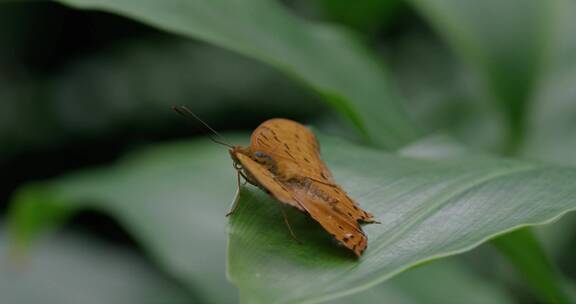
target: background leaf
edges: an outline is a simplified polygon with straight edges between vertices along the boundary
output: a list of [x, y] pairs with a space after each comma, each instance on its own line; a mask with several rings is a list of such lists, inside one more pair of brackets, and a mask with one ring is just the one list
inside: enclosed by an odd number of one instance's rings
[[208, 2], [202, 1], [171, 0], [159, 2], [152, 0], [139, 1], [127, 0], [116, 1], [104, 0], [62, 0], [61, 2], [80, 8], [98, 9], [128, 16], [168, 31], [185, 36], [204, 40], [271, 64], [308, 85], [315, 90], [336, 109], [353, 123], [365, 140], [377, 145], [396, 148], [414, 139], [416, 132], [414, 127], [407, 117], [389, 83], [389, 79], [382, 69], [383, 65], [373, 58], [368, 51], [344, 30], [321, 24], [313, 24], [290, 14], [277, 1], [255, 0], [239, 2], [216, 0]]
[[501, 148], [506, 132], [507, 127], [502, 118], [496, 104], [479, 81], [461, 61], [454, 57], [452, 50], [436, 37], [417, 28], [410, 28], [392, 44], [386, 54], [389, 59], [391, 68], [396, 79], [411, 115], [422, 130], [426, 130], [427, 134], [449, 134], [466, 146], [480, 150], [497, 151]]
[[[226, 213], [233, 198], [236, 185], [235, 175], [227, 151], [208, 140], [187, 143], [177, 143], [147, 150], [128, 157], [114, 167], [89, 170], [44, 183], [23, 187], [13, 198], [10, 224], [12, 235], [22, 241], [27, 241], [41, 233], [54, 222], [51, 209], [58, 211], [67, 210], [94, 209], [113, 215], [147, 250], [150, 255], [157, 260], [164, 269], [196, 291], [205, 303], [234, 303], [238, 292], [225, 278], [225, 240]], [[230, 142], [241, 142], [238, 136], [229, 136]]]
[[399, 0], [389, 0], [385, 1], [377, 0], [367, 0], [359, 2], [351, 2], [343, 0], [319, 0], [323, 9], [329, 18], [356, 29], [361, 32], [366, 32], [371, 35], [381, 27], [391, 23], [395, 19], [401, 16], [401, 12], [406, 9], [406, 5], [405, 1]]
[[[164, 132], [190, 135], [198, 129], [184, 127], [169, 108], [175, 104], [187, 104], [201, 117], [219, 129], [229, 128], [232, 123], [222, 123], [222, 117], [235, 116], [234, 127], [249, 126], [267, 117], [282, 116], [302, 120], [312, 117], [325, 115], [330, 109], [271, 67], [217, 47], [197, 43], [185, 38], [157, 35], [147, 39], [135, 38], [122, 45], [114, 46], [81, 58], [72, 59], [50, 77], [39, 76], [2, 82], [0, 113], [0, 161], [11, 154], [21, 153], [27, 149], [58, 145], [71, 145], [72, 140], [81, 141], [86, 145], [111, 135], [128, 138], [152, 136], [158, 136]], [[9, 75], [16, 72], [7, 69], [0, 72]], [[235, 115], [240, 111], [245, 113], [241, 118]], [[21, 16], [22, 21], [33, 17]]]
[[497, 238], [492, 241], [501, 252], [508, 257], [511, 263], [519, 269], [525, 279], [544, 303], [571, 303], [563, 289], [564, 283], [559, 279], [554, 267], [550, 262], [539, 242], [530, 229], [524, 228]]
[[457, 304], [465, 302], [473, 304], [498, 303], [514, 303], [511, 297], [493, 280], [488, 280], [470, 270], [470, 266], [455, 257], [431, 262], [402, 273], [392, 279], [360, 293], [329, 302], [333, 304], [343, 304], [352, 302], [361, 303], [380, 303], [413, 304], [423, 303], [436, 304]]
[[[551, 21], [554, 17], [556, 1], [481, 1], [462, 1], [440, 0], [427, 1], [413, 0], [414, 5], [449, 43], [458, 54], [473, 65], [487, 85], [505, 115], [509, 136], [505, 142], [508, 153], [516, 151], [522, 142], [526, 125], [526, 116], [539, 75], [547, 63], [549, 50], [554, 36]], [[516, 13], [520, 7], [522, 13]]]
[[5, 303], [30, 303], [67, 304], [84, 303], [89, 304], [108, 303], [112, 304], [199, 303], [190, 292], [164, 276], [161, 272], [153, 268], [140, 256], [126, 249], [99, 241], [80, 234], [60, 234], [52, 235], [35, 244], [33, 252], [29, 252], [26, 256], [8, 256], [8, 240], [4, 228], [0, 233], [0, 302]]
[[576, 97], [576, 89], [573, 84], [576, 79], [576, 38], [573, 33], [576, 29], [576, 21], [571, 14], [576, 8], [576, 1], [559, 0], [556, 5], [554, 21], [552, 25], [555, 29], [551, 59], [548, 69], [542, 73], [541, 81], [535, 99], [534, 106], [529, 119], [530, 123], [527, 127], [527, 139], [520, 154], [523, 157], [542, 160], [572, 166], [576, 164], [576, 156], [574, 152], [576, 148], [576, 124], [574, 118], [576, 111], [576, 105], [574, 101]]

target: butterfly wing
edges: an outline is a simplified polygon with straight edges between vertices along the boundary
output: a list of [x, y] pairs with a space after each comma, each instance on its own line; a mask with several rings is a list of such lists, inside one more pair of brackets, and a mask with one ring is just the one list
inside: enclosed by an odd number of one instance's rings
[[309, 129], [298, 123], [285, 119], [271, 119], [261, 124], [252, 134], [250, 150], [254, 153], [259, 152], [264, 153], [273, 159], [276, 165], [273, 170], [259, 164], [246, 155], [241, 154], [237, 157], [247, 172], [267, 191], [278, 200], [306, 212], [334, 237], [357, 255], [361, 255], [367, 246], [367, 239], [358, 222], [374, 223], [373, 216], [359, 207], [334, 180], [329, 170], [320, 157], [319, 146], [317, 139]]
[[254, 130], [251, 137], [251, 148], [254, 152], [258, 151], [263, 152], [272, 157], [277, 163], [280, 171], [289, 177], [291, 173], [309, 177], [314, 179], [328, 183], [334, 182], [331, 174], [320, 158], [318, 141], [312, 132], [304, 126], [296, 122], [286, 119], [276, 119], [267, 120]]
[[294, 200], [288, 188], [276, 179], [273, 173], [271, 172], [265, 167], [259, 164], [246, 155], [237, 152], [236, 156], [247, 174], [258, 183], [258, 186], [271, 195], [277, 200], [283, 203], [293, 206], [302, 211], [306, 211], [298, 202]]
[[332, 187], [312, 182], [302, 186], [296, 186], [291, 188], [291, 193], [293, 197], [310, 215], [315, 220], [327, 231], [335, 238], [352, 251], [359, 257], [367, 247], [367, 239], [354, 215], [348, 209], [348, 205], [344, 200], [347, 196], [339, 196], [331, 194], [326, 191], [335, 190]]
[[347, 194], [339, 185], [324, 184], [316, 181], [310, 180], [308, 186], [308, 192], [314, 194], [324, 200], [327, 201], [334, 210], [342, 214], [347, 218], [349, 218], [356, 222], [365, 223], [372, 223], [376, 222], [372, 214], [360, 208]]
[[261, 124], [253, 133], [251, 137], [251, 151], [258, 151], [266, 153], [276, 161], [278, 167], [277, 174], [279, 178], [286, 180], [296, 175], [303, 183], [314, 183], [314, 189], [319, 189], [340, 202], [339, 207], [346, 215], [350, 215], [354, 220], [367, 223], [375, 222], [373, 215], [361, 209], [334, 180], [329, 170], [320, 157], [320, 151], [318, 142], [314, 134], [306, 127], [296, 122], [286, 119], [269, 119]]
[[276, 178], [273, 173], [244, 154], [237, 154], [236, 156], [247, 174], [257, 182], [258, 186], [267, 192], [277, 200], [281, 202], [292, 206], [302, 211], [307, 213], [335, 238], [352, 251], [359, 257], [367, 246], [367, 239], [357, 222], [352, 218], [327, 203], [320, 192], [312, 189], [313, 185], [305, 187], [299, 184], [284, 183]]

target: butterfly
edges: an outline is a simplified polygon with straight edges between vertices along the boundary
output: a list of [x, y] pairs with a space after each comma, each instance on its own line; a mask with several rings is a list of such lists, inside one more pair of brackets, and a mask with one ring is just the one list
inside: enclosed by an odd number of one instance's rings
[[[238, 182], [240, 188], [240, 176], [250, 183], [260, 188], [281, 203], [291, 206], [306, 214], [316, 221], [330, 234], [345, 247], [351, 250], [357, 256], [361, 256], [367, 247], [367, 237], [363, 231], [360, 224], [367, 223], [378, 223], [371, 214], [360, 208], [335, 181], [325, 163], [321, 160], [319, 144], [314, 134], [306, 127], [294, 121], [280, 118], [276, 118], [265, 121], [252, 132], [250, 146], [246, 147], [238, 145], [232, 146], [216, 140], [215, 141], [230, 147], [229, 152], [238, 175]], [[282, 209], [285, 222], [292, 236], [297, 240]], [[199, 119], [185, 107], [181, 107], [179, 111], [175, 109], [180, 115], [184, 111]], [[232, 214], [237, 206], [237, 200], [228, 215]]]

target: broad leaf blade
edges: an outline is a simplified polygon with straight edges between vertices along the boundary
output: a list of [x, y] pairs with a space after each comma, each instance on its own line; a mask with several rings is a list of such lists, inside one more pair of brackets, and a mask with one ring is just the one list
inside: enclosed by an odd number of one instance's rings
[[401, 108], [398, 98], [389, 84], [389, 80], [380, 63], [357, 41], [342, 29], [308, 22], [292, 15], [276, 1], [264, 0], [233, 1], [227, 0], [167, 0], [163, 1], [149, 0], [61, 0], [61, 2], [81, 8], [98, 9], [128, 16], [164, 30], [189, 37], [200, 39], [263, 61], [302, 81], [320, 94], [336, 109], [352, 122], [360, 133], [367, 141], [377, 145], [394, 148], [399, 147], [415, 138], [415, 129]]
[[576, 9], [576, 2], [568, 0], [559, 0], [556, 11], [555, 19], [553, 24], [556, 28], [555, 39], [552, 51], [550, 68], [542, 76], [539, 89], [530, 118], [531, 123], [528, 128], [528, 137], [522, 152], [524, 157], [549, 161], [566, 165], [576, 165], [576, 125], [574, 117], [576, 116], [576, 92], [574, 84], [576, 80], [576, 34], [576, 20], [572, 14]]
[[507, 139], [508, 149], [516, 150], [524, 134], [529, 103], [541, 72], [547, 63], [548, 52], [553, 39], [552, 22], [557, 1], [518, 0], [508, 1], [412, 0], [413, 4], [429, 21], [461, 57], [473, 65], [504, 113], [510, 134]]
[[[366, 226], [370, 240], [369, 249], [359, 263], [332, 243], [325, 232], [307, 218], [291, 212], [291, 221], [305, 245], [298, 245], [289, 237], [276, 203], [259, 190], [247, 188], [238, 212], [232, 219], [230, 242], [230, 276], [241, 288], [243, 297], [256, 301], [268, 301], [267, 295], [283, 302], [301, 300], [310, 301], [335, 297], [364, 289], [416, 264], [442, 256], [467, 250], [490, 237], [523, 225], [546, 222], [574, 208], [574, 170], [491, 158], [462, 152], [455, 147], [438, 149], [435, 145], [449, 146], [438, 139], [415, 145], [403, 152], [407, 156], [397, 156], [363, 148], [325, 137], [322, 141], [324, 154], [337, 177], [347, 176], [342, 185], [367, 209], [376, 213], [383, 224]], [[71, 175], [43, 185], [35, 200], [40, 201], [51, 189], [50, 202], [54, 205], [98, 208], [115, 215], [169, 271], [192, 286], [200, 287], [206, 299], [215, 303], [230, 302], [228, 296], [235, 293], [224, 281], [222, 257], [224, 230], [222, 218], [234, 188], [233, 172], [225, 164], [229, 162], [224, 151], [205, 141], [158, 148], [128, 159], [115, 167]], [[434, 152], [454, 155], [454, 160], [433, 159]], [[27, 224], [21, 215], [13, 227], [41, 227]], [[282, 286], [268, 286], [277, 279], [276, 275], [282, 275]]]
[[493, 237], [524, 226], [547, 223], [567, 212], [576, 209], [576, 170], [484, 156], [463, 155], [450, 160], [430, 160], [401, 157], [355, 146], [339, 141], [325, 138], [322, 143], [323, 153], [337, 180], [366, 209], [374, 213], [383, 224], [364, 226], [369, 238], [369, 248], [358, 262], [336, 246], [319, 226], [305, 216], [292, 212], [290, 219], [295, 232], [305, 245], [300, 245], [292, 240], [287, 232], [276, 202], [260, 191], [250, 187], [243, 190], [238, 211], [231, 223], [229, 246], [229, 274], [234, 283], [240, 288], [241, 298], [248, 303], [281, 303], [316, 302], [359, 291], [384, 280], [416, 264], [433, 259], [466, 251]]
[[[222, 148], [206, 140], [188, 143], [175, 143], [131, 154], [126, 159], [111, 167], [87, 170], [49, 181], [23, 187], [13, 201], [12, 234], [27, 244], [39, 234], [52, 227], [75, 210], [89, 208], [103, 211], [117, 219], [170, 274], [184, 282], [207, 303], [234, 303], [236, 291], [224, 278], [225, 256], [225, 213], [233, 196], [235, 181], [227, 154]], [[413, 294], [411, 287], [427, 285], [427, 271], [420, 271], [401, 278], [399, 282], [377, 288], [364, 295], [357, 295], [354, 299], [405, 299], [407, 303], [417, 303], [429, 295], [442, 302], [442, 296], [422, 288], [422, 295]], [[474, 279], [461, 267], [450, 266], [449, 269], [434, 267], [433, 273], [446, 273], [452, 277], [459, 277], [458, 282], [467, 282]], [[417, 148], [428, 151], [442, 151], [432, 147], [445, 141], [432, 140], [413, 147], [412, 152]], [[498, 291], [487, 288], [487, 298], [496, 299], [502, 298]], [[322, 230], [316, 230], [319, 237], [324, 238]], [[239, 138], [227, 136], [234, 142], [239, 142]], [[285, 228], [281, 226], [280, 234], [285, 233]], [[331, 252], [334, 248], [330, 244], [327, 250]], [[279, 218], [269, 218], [275, 222]]]
[[182, 304], [199, 303], [191, 293], [172, 280], [167, 279], [163, 274], [149, 265], [143, 258], [127, 250], [91, 239], [85, 235], [65, 234], [57, 234], [36, 243], [32, 252], [28, 252], [25, 256], [7, 256], [9, 244], [5, 229], [0, 229], [0, 302], [4, 303], [91, 304], [107, 303], [112, 304], [146, 304], [165, 303]]
[[367, 303], [418, 304], [422, 303], [433, 304], [459, 304], [463, 303], [478, 304], [514, 303], [510, 295], [507, 295], [504, 288], [493, 280], [483, 278], [478, 274], [474, 273], [466, 263], [462, 263], [458, 258], [447, 258], [423, 265], [402, 273], [390, 280], [363, 292], [329, 302], [330, 304]]
[[543, 303], [571, 303], [563, 289], [563, 283], [558, 284], [558, 274], [553, 266], [550, 262], [539, 242], [530, 229], [522, 229], [497, 238], [491, 241], [510, 261], [521, 273], [525, 279], [540, 298]]
[[373, 35], [379, 30], [389, 24], [401, 14], [402, 10], [406, 8], [406, 4], [400, 0], [390, 0], [386, 1], [376, 0], [368, 0], [353, 2], [342, 0], [320, 0], [320, 5], [323, 11], [334, 20], [363, 32]]
[[[232, 303], [236, 301], [237, 291], [225, 278], [226, 213], [234, 197], [236, 182], [230, 159], [226, 150], [207, 140], [186, 143], [177, 143], [147, 150], [129, 156], [118, 164], [109, 168], [86, 170], [51, 181], [22, 187], [12, 201], [11, 234], [25, 245], [36, 236], [52, 226], [65, 215], [69, 216], [71, 211], [89, 208], [98, 210], [114, 216], [149, 252], [174, 277], [184, 282], [207, 303]], [[232, 142], [241, 142], [240, 137], [228, 136]]]

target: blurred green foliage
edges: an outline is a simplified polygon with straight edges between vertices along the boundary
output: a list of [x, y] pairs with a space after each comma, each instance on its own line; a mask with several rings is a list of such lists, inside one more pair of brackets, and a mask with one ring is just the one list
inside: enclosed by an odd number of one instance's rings
[[[573, 253], [576, 247], [575, 218], [570, 214], [557, 223], [500, 237], [495, 243], [459, 256], [432, 262], [404, 272], [368, 290], [363, 290], [413, 265], [441, 256], [469, 251], [480, 242], [516, 227], [550, 222], [575, 208], [573, 190], [576, 143], [576, 41], [573, 0], [532, 1], [374, 0], [354, 2], [339, 0], [247, 0], [243, 2], [186, 0], [62, 0], [58, 2], [0, 2], [0, 171], [5, 182], [0, 187], [0, 203], [8, 228], [1, 228], [0, 302], [97, 303], [235, 303], [239, 295], [248, 304], [265, 294], [278, 302], [304, 302], [329, 298], [336, 303], [377, 303], [509, 303], [570, 302], [565, 293], [575, 294]], [[227, 229], [225, 213], [234, 197], [235, 177], [225, 150], [203, 139], [182, 140], [190, 136], [203, 137], [200, 125], [189, 126], [169, 110], [171, 104], [186, 104], [213, 127], [225, 133], [231, 143], [245, 143], [248, 132], [268, 117], [288, 117], [314, 126], [318, 133], [347, 138], [350, 142], [321, 136], [325, 156], [344, 187], [371, 211], [376, 211], [385, 225], [367, 228], [371, 244], [390, 243], [388, 225], [407, 217], [394, 226], [399, 237], [393, 251], [380, 246], [360, 262], [344, 261], [349, 269], [330, 279], [337, 266], [324, 264], [301, 269], [300, 259], [316, 252], [327, 261], [338, 257], [338, 247], [329, 244], [322, 231], [297, 214], [290, 214], [316, 241], [301, 248], [287, 241], [272, 201], [252, 188], [243, 189], [242, 205], [259, 204], [240, 211]], [[422, 249], [420, 236], [443, 227], [453, 229], [454, 239], [425, 238], [444, 252]], [[109, 222], [76, 217], [86, 210], [113, 218], [120, 226], [110, 227]], [[498, 179], [498, 173], [517, 167], [546, 168]], [[497, 178], [486, 184], [465, 184], [478, 171]], [[370, 149], [371, 157], [356, 159], [368, 145], [388, 149], [386, 153]], [[460, 228], [493, 222], [500, 224], [474, 228], [469, 234]], [[330, 296], [317, 297], [332, 286], [342, 286]], [[426, 224], [435, 214], [450, 220]], [[459, 213], [467, 210], [475, 215], [468, 218]], [[408, 252], [420, 257], [407, 262]], [[467, 206], [456, 212], [451, 204]], [[418, 209], [409, 202], [423, 202]], [[46, 234], [40, 243], [31, 242]]]

